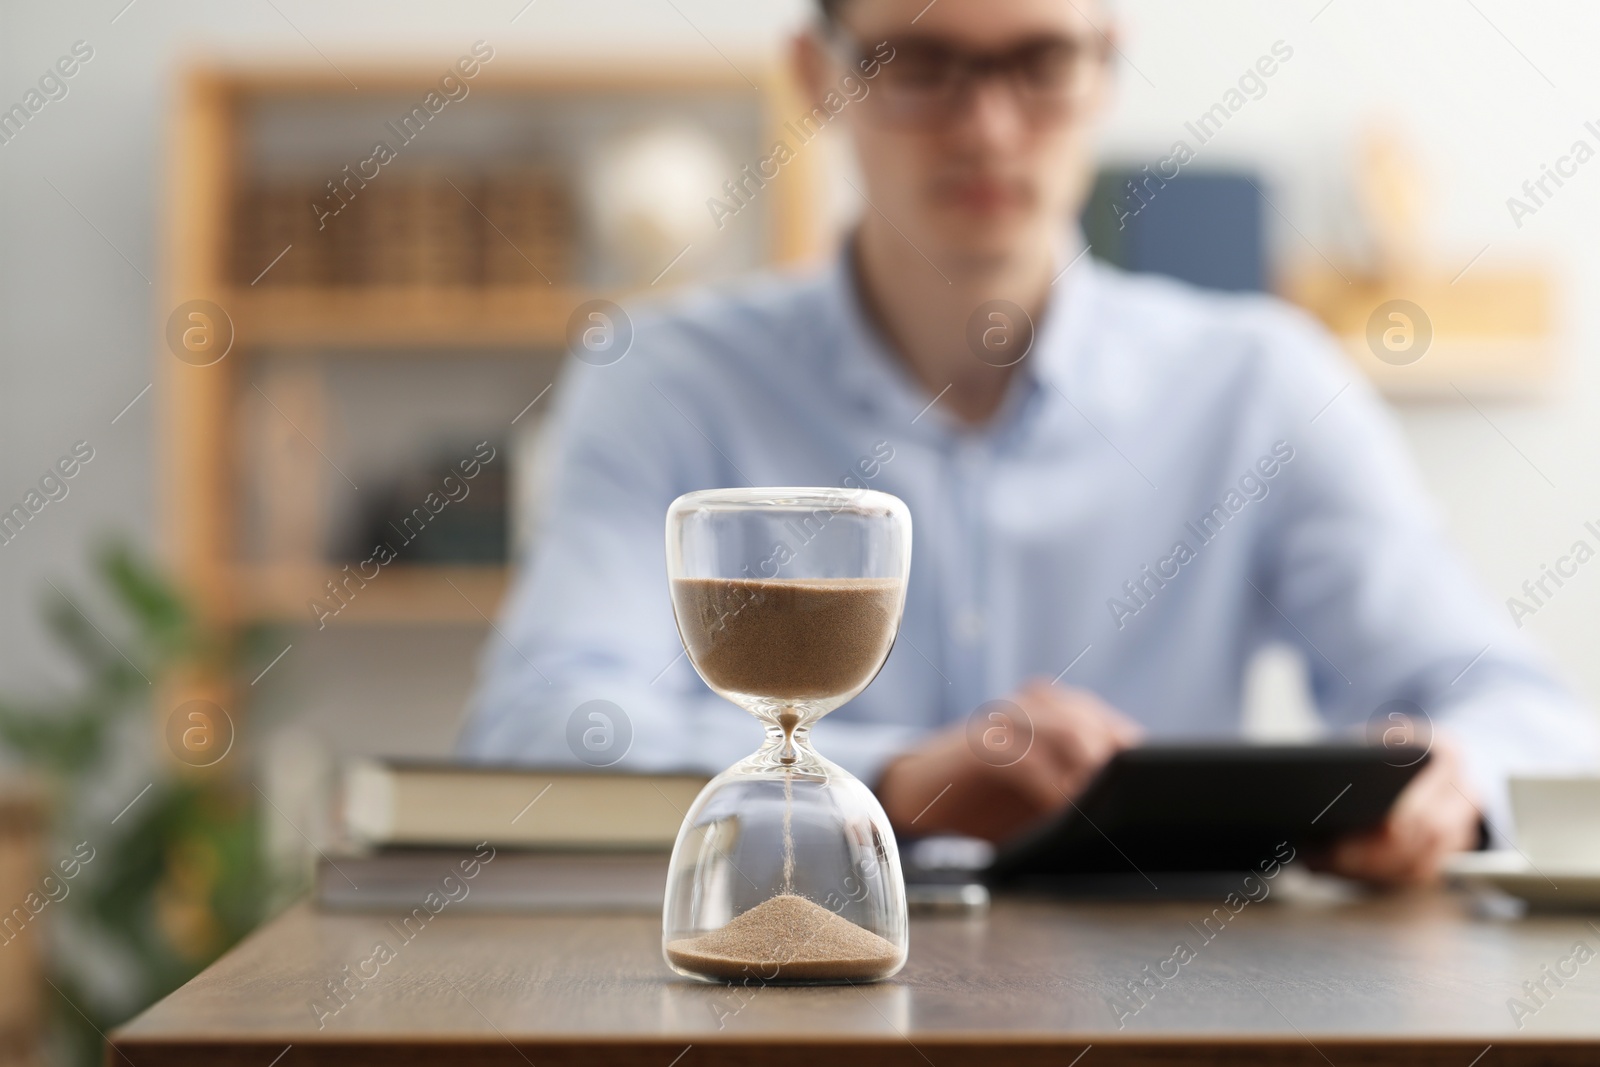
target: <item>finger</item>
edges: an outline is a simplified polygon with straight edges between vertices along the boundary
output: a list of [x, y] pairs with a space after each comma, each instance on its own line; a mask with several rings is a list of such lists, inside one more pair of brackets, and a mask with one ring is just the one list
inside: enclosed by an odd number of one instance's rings
[[1382, 829], [1344, 837], [1334, 845], [1328, 856], [1328, 868], [1334, 873], [1348, 877], [1367, 878], [1378, 868], [1374, 858], [1382, 856], [1384, 831]]
[[1446, 856], [1452, 851], [1442, 825], [1424, 835], [1422, 842], [1408, 857], [1409, 862], [1403, 863], [1393, 879], [1393, 884], [1404, 885], [1418, 885], [1430, 883], [1438, 879]]
[[1087, 776], [1098, 769], [1104, 758], [1097, 752], [1105, 744], [1093, 736], [1094, 726], [1085, 728], [1035, 693], [1024, 691], [1018, 693], [1018, 706], [1024, 711], [1031, 733], [1026, 753], [1015, 763], [991, 767], [990, 774], [1038, 805], [1056, 811], [1083, 788]]
[[1145, 736], [1144, 726], [1090, 691], [1078, 689], [1066, 690], [1066, 698], [1091, 712], [1107, 726], [1121, 748], [1140, 742]]
[[1356, 866], [1361, 876], [1385, 880], [1406, 879], [1413, 867], [1432, 865], [1445, 828], [1452, 821], [1458, 805], [1451, 782], [1449, 760], [1442, 760], [1423, 769], [1401, 792], [1379, 831], [1354, 843], [1344, 858]]
[[1454, 825], [1459, 819], [1459, 809], [1454, 806], [1433, 805], [1396, 813], [1378, 830], [1347, 839], [1336, 851], [1334, 865], [1338, 873], [1391, 885], [1414, 884], [1434, 880], [1445, 858], [1454, 848]]
[[1414, 853], [1413, 829], [1406, 821], [1389, 820], [1376, 829], [1349, 837], [1337, 845], [1334, 851], [1332, 866], [1335, 872], [1345, 876], [1381, 883], [1391, 883], [1401, 876]]
[[1035, 805], [1040, 812], [1054, 812], [1066, 807], [1078, 790], [1074, 789], [1070, 783], [1064, 784], [1060, 775], [1054, 774], [1030, 774], [1016, 783], [1024, 790], [1026, 799]]
[[1031, 716], [1035, 719], [1035, 732], [1064, 765], [1064, 769], [1077, 770], [1086, 765], [1097, 769], [1118, 749], [1126, 745], [1121, 736], [1132, 733], [1130, 728], [1120, 725], [1108, 706], [1091, 695], [1078, 691], [1059, 691], [1047, 685], [1033, 685], [1025, 688], [1021, 694], [1027, 701]]
[[1120, 748], [1132, 747], [1141, 743], [1145, 737], [1145, 731], [1143, 726], [1135, 721], [1119, 713], [1113, 712], [1110, 720], [1114, 736]]
[[1063, 710], [1056, 706], [1047, 695], [1032, 686], [1026, 686], [1014, 694], [1013, 701], [1021, 712], [1022, 721], [1018, 728], [1027, 734], [1027, 750], [1021, 762], [1033, 761], [1035, 769], [1042, 763], [1050, 764], [1051, 776], [1064, 771], [1072, 764], [1074, 757], [1072, 749], [1066, 742], [1075, 728], [1064, 716]]
[[1057, 778], [1065, 783], [1070, 792], [1077, 792], [1107, 763], [1118, 747], [1109, 732], [1102, 726], [1090, 724], [1049, 730], [1041, 733], [1039, 742], [1043, 750], [1050, 754], [1050, 760], [1055, 766]]
[[1062, 783], [1077, 774], [1082, 763], [1065, 750], [1054, 733], [1036, 731], [1029, 754], [1014, 767], [1006, 768], [1006, 772], [1017, 771], [1022, 773], [1015, 784], [1032, 796], [1047, 798], [1052, 808], [1060, 808], [1074, 791]]
[[1065, 693], [1066, 698], [1094, 715], [1103, 722], [1122, 747], [1137, 743], [1144, 738], [1145, 731], [1142, 725], [1089, 690], [1069, 689]]

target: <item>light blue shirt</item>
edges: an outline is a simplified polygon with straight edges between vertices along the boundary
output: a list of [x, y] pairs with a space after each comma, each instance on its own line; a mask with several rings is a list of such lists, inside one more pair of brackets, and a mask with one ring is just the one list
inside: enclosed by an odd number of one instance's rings
[[1443, 535], [1389, 413], [1320, 327], [1276, 299], [1209, 293], [1156, 277], [1128, 275], [1083, 257], [1061, 277], [999, 415], [979, 430], [956, 424], [911, 377], [864, 316], [847, 256], [819, 275], [762, 279], [727, 292], [704, 292], [638, 321], [630, 351], [611, 366], [569, 363], [551, 430], [556, 468], [539, 539], [491, 636], [460, 750], [471, 759], [575, 764], [593, 719], [574, 710], [592, 700], [610, 701], [624, 719], [588, 736], [615, 746], [620, 770], [721, 769], [754, 751], [762, 735], [755, 719], [710, 693], [683, 656], [668, 597], [662, 529], [668, 503], [687, 490], [744, 485], [863, 485], [902, 497], [914, 517], [914, 554], [900, 638], [877, 680], [814, 728], [816, 749], [870, 784], [889, 757], [1035, 677], [1091, 690], [1162, 738], [1238, 736], [1245, 665], [1264, 641], [1288, 641], [1304, 653], [1317, 706], [1332, 731], [1362, 727], [1390, 700], [1412, 701], [1464, 745], [1469, 773], [1501, 827], [1507, 774], [1591, 766], [1597, 749], [1594, 721], [1472, 580]]

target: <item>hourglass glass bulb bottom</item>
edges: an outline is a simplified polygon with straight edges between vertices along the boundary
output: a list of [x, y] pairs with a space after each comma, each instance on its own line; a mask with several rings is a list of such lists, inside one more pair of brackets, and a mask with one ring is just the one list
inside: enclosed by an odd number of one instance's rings
[[871, 981], [892, 975], [904, 960], [902, 952], [894, 943], [796, 894], [779, 894], [736, 917], [724, 927], [701, 936], [668, 942], [665, 954], [675, 966], [699, 976], [734, 981], [746, 981], [753, 977], [769, 982]]

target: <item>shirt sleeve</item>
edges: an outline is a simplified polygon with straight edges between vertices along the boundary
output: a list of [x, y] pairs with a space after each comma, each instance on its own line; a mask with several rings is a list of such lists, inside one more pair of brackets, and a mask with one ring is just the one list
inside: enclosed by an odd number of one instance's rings
[[[716, 442], [719, 406], [737, 402], [726, 382], [695, 373], [693, 361], [678, 361], [658, 329], [652, 350], [634, 352], [606, 368], [574, 363], [567, 368], [546, 446], [553, 449], [553, 474], [533, 555], [522, 570], [489, 637], [458, 749], [464, 758], [485, 762], [603, 766], [636, 773], [682, 770], [716, 773], [754, 752], [762, 741], [762, 726], [751, 714], [710, 692], [688, 662], [673, 619], [665, 566], [664, 529], [666, 510], [676, 495], [696, 489], [746, 484], [725, 454], [731, 446]], [[871, 785], [885, 764], [924, 732], [902, 724], [835, 721], [829, 716], [812, 730], [819, 752]]]
[[1282, 419], [1278, 432], [1296, 452], [1275, 490], [1282, 493], [1258, 558], [1254, 594], [1266, 601], [1260, 616], [1304, 651], [1320, 711], [1334, 726], [1359, 728], [1385, 716], [1392, 700], [1415, 704], [1435, 729], [1459, 741], [1470, 780], [1497, 838], [1509, 832], [1507, 780], [1511, 775], [1592, 769], [1600, 749], [1594, 716], [1559, 681], [1552, 665], [1515, 626], [1506, 610], [1488, 599], [1442, 531], [1395, 421], [1372, 389], [1320, 328], [1296, 316], [1278, 333], [1265, 356]]

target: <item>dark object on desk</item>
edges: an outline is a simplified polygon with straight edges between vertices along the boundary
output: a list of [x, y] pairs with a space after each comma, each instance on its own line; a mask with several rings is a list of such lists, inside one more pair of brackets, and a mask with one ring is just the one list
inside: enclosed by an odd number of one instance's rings
[[1119, 879], [1161, 882], [1154, 872], [1249, 872], [1379, 824], [1403, 787], [1429, 760], [1423, 748], [1350, 744], [1288, 745], [1213, 744], [1191, 745], [1162, 744], [1129, 749], [1116, 755], [1073, 806], [1003, 847], [986, 874], [991, 885], [1041, 886], [1056, 881], [1078, 879], [1080, 885]]
[[983, 883], [981, 873], [954, 869], [923, 868], [907, 863], [904, 868], [908, 909], [914, 914], [952, 914], [975, 915], [984, 913], [990, 907], [991, 899], [988, 887]]
[[990, 907], [991, 899], [988, 887], [978, 881], [949, 879], [930, 881], [908, 881], [906, 887], [908, 911], [914, 915], [981, 915]]
[[1253, 177], [1245, 172], [1178, 170], [1170, 161], [1141, 168], [1104, 169], [1099, 175], [1080, 222], [1095, 257], [1127, 270], [1164, 274], [1203, 287], [1228, 291], [1265, 291], [1267, 274], [1262, 200]]
[[939, 835], [904, 840], [901, 855], [908, 907], [913, 914], [944, 914], [979, 915], [987, 911], [991, 901], [988, 888], [983, 882], [983, 872], [993, 860], [994, 848], [989, 842], [957, 835]]

